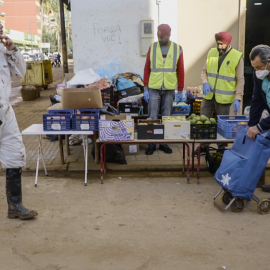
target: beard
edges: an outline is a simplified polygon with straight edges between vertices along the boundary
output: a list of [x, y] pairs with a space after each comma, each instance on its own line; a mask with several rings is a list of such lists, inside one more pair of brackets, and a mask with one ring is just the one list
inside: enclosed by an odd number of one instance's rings
[[219, 53], [219, 56], [221, 56], [225, 54], [228, 48], [228, 47], [227, 45], [225, 49], [218, 49]]

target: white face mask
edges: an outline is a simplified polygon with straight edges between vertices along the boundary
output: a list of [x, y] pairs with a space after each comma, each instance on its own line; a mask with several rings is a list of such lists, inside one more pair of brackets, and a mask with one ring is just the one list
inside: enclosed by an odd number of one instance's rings
[[268, 76], [270, 72], [268, 69], [267, 71], [267, 67], [268, 63], [267, 64], [265, 70], [260, 70], [256, 71], [256, 75], [258, 79], [263, 80], [264, 80], [264, 78]]

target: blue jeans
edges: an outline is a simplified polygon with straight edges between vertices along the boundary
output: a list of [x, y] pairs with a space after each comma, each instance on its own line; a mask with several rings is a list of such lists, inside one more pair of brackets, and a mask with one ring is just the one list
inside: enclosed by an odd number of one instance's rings
[[173, 106], [173, 102], [175, 98], [175, 91], [173, 90], [161, 90], [149, 89], [149, 95], [148, 114], [149, 118], [152, 118], [153, 120], [157, 120], [159, 115], [159, 111], [161, 110], [161, 115], [164, 116], [170, 116], [172, 111]]
[[[159, 111], [161, 111], [161, 115], [164, 116], [171, 116], [171, 114], [173, 106], [173, 102], [175, 98], [175, 91], [173, 90], [161, 90], [149, 89], [149, 96], [148, 113], [148, 117], [154, 119], [152, 120], [157, 120], [159, 115]], [[161, 144], [159, 145], [163, 145], [165, 144]]]

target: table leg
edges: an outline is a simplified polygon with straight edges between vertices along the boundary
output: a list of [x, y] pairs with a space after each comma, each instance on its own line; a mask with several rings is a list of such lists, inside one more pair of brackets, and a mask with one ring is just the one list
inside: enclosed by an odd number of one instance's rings
[[183, 145], [183, 168], [182, 172], [184, 175], [185, 169], [185, 143], [181, 144]]
[[38, 153], [37, 162], [36, 170], [35, 183], [35, 187], [37, 187], [38, 178], [39, 168], [40, 154], [40, 138], [39, 141]]
[[69, 135], [65, 135], [65, 139], [66, 149], [67, 155], [70, 155], [69, 139]]
[[[87, 182], [88, 170], [88, 147], [89, 149], [88, 144], [88, 137], [87, 135], [83, 135], [84, 140], [83, 138], [83, 140], [85, 157], [85, 186], [87, 186]], [[86, 141], [86, 145], [85, 143]]]
[[59, 146], [60, 160], [61, 164], [64, 165], [64, 160], [63, 145], [62, 136], [60, 135], [58, 135], [59, 142]]
[[102, 163], [104, 163], [104, 159], [103, 155], [104, 151], [103, 153], [104, 144], [102, 144], [100, 150], [100, 158], [101, 172], [101, 184], [103, 184], [104, 174], [104, 167], [103, 169], [104, 164]]
[[39, 138], [39, 142], [40, 156], [42, 160], [43, 165], [45, 173], [45, 176], [48, 176], [46, 167], [43, 154], [42, 142], [42, 138], [40, 134]]
[[104, 172], [106, 175], [107, 164], [106, 160], [107, 156], [106, 144], [104, 144]]
[[200, 184], [200, 159], [201, 147], [205, 144], [203, 143], [202, 142], [199, 146], [198, 151], [198, 157], [197, 172], [197, 184]]
[[190, 181], [190, 148], [188, 143], [184, 143], [187, 147], [187, 182], [189, 185]]
[[82, 138], [83, 140], [83, 144], [84, 148], [83, 146], [84, 154], [84, 158], [86, 154], [85, 151], [85, 136], [83, 134]]
[[192, 142], [192, 175], [194, 172], [194, 152], [195, 144], [196, 143]]

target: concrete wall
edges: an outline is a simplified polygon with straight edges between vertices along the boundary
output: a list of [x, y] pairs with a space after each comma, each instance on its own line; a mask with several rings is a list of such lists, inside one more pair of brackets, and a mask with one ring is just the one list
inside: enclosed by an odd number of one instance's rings
[[160, 5], [160, 16], [158, 16], [158, 7], [155, 0], [119, 0], [115, 1], [111, 0], [95, 1], [76, 0], [71, 2], [72, 16], [72, 24], [74, 56], [74, 72], [91, 67], [96, 68], [104, 67], [117, 58], [121, 60], [122, 64], [122, 72], [135, 71], [143, 76], [143, 71], [146, 57], [142, 57], [140, 53], [140, 24], [141, 20], [154, 20], [155, 41], [158, 23], [169, 23], [173, 29], [172, 36], [173, 41], [177, 41], [177, 0], [169, 0], [163, 1]]
[[212, 47], [216, 47], [214, 35], [218, 32], [223, 31], [229, 31], [233, 36], [232, 46], [238, 50], [239, 24], [239, 0], [192, 0], [178, 0], [178, 42], [183, 48], [186, 74], [185, 79], [185, 87], [192, 86], [197, 86], [201, 84], [200, 78], [200, 74], [203, 66], [206, 61], [208, 51]]

